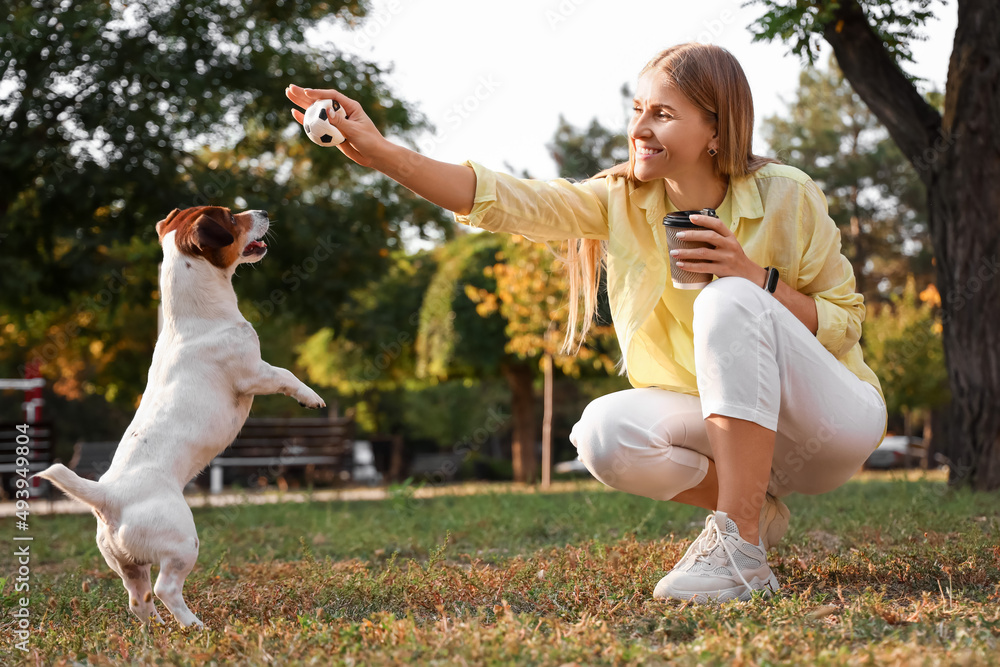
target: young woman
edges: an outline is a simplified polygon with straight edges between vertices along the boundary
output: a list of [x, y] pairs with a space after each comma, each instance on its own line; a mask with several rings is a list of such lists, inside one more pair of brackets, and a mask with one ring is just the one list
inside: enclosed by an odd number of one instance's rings
[[[753, 106], [745, 75], [733, 56], [717, 46], [684, 43], [656, 55], [640, 73], [629, 130], [629, 161], [581, 183], [517, 179], [470, 162], [458, 166], [433, 160], [384, 140], [358, 103], [335, 91], [288, 87], [288, 99], [303, 108], [320, 97], [337, 99], [348, 115], [335, 123], [347, 139], [339, 148], [353, 161], [382, 172], [428, 200], [454, 212], [458, 221], [487, 230], [520, 234], [536, 240], [568, 240], [571, 281], [569, 348], [578, 347], [594, 315], [600, 267], [606, 266], [609, 298], [626, 374], [634, 388], [601, 397], [588, 405], [570, 437], [593, 476], [614, 488], [660, 500], [673, 500], [711, 510], [703, 531], [654, 591], [654, 597], [720, 601], [776, 592], [778, 584], [766, 561], [766, 550], [784, 535], [790, 514], [779, 498], [794, 492], [816, 494], [832, 490], [850, 478], [885, 435], [886, 409], [879, 382], [863, 360], [859, 341], [865, 310], [849, 261], [840, 253], [840, 237], [821, 190], [801, 171], [752, 154]], [[708, 242], [710, 247], [693, 250], [668, 249], [662, 220], [669, 211], [715, 208], [719, 218], [695, 215], [690, 219], [704, 228], [686, 232], [687, 240]], [[669, 278], [668, 252], [688, 269], [718, 277], [702, 290], [676, 289]], [[575, 332], [579, 293], [585, 302], [582, 331]]]

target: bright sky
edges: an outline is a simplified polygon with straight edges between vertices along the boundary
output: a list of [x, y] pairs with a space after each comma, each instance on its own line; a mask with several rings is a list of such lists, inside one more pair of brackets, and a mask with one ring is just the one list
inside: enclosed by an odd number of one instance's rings
[[[334, 28], [322, 34], [343, 50], [394, 68], [387, 80], [396, 94], [416, 106], [438, 130], [417, 141], [424, 154], [454, 163], [470, 158], [498, 170], [528, 169], [534, 177], [555, 177], [555, 166], [545, 146], [552, 139], [560, 114], [580, 128], [596, 117], [607, 127], [624, 131], [628, 120], [619, 90], [627, 82], [633, 89], [638, 71], [654, 54], [670, 45], [687, 41], [713, 42], [731, 51], [742, 63], [754, 96], [757, 127], [765, 116], [782, 113], [794, 96], [801, 64], [783, 43], [752, 43], [747, 27], [764, 12], [762, 6], [740, 7], [745, 0], [700, 0], [693, 2], [578, 0], [507, 0], [487, 3], [464, 0], [372, 0], [372, 10], [364, 25], [353, 33]], [[933, 6], [939, 18], [926, 27], [927, 40], [912, 45], [916, 62], [907, 69], [925, 79], [923, 87], [943, 90], [957, 17], [956, 0], [947, 0], [947, 4]], [[758, 135], [754, 145], [755, 152], [768, 152]]]

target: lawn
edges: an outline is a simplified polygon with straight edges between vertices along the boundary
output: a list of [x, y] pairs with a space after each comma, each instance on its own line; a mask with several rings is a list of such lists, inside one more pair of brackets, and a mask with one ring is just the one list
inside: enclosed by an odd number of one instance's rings
[[[93, 541], [95, 521], [91, 516], [32, 516], [31, 604], [32, 634], [27, 655], [15, 649], [10, 612], [19, 597], [10, 579], [3, 583], [3, 664], [511, 664], [998, 664], [1000, 647], [1000, 495], [950, 490], [939, 480], [866, 475], [825, 496], [788, 498], [793, 520], [788, 536], [768, 557], [783, 587], [775, 599], [703, 607], [651, 600], [651, 591], [702, 527], [704, 511], [635, 497], [585, 482], [557, 493], [510, 493], [497, 486], [477, 495], [415, 498], [411, 487], [397, 487], [388, 500], [244, 506], [194, 510], [202, 545], [199, 563], [184, 587], [188, 604], [208, 626], [203, 632], [181, 630], [158, 602], [168, 625], [146, 631], [128, 611], [124, 588], [102, 559]], [[11, 546], [0, 557], [3, 577], [15, 570]]]

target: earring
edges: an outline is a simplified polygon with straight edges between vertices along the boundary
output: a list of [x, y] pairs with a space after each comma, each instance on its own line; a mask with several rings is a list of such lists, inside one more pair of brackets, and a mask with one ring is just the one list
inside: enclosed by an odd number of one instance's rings
[[717, 153], [717, 150], [714, 148], [710, 148], [708, 151], [709, 155], [714, 157]]

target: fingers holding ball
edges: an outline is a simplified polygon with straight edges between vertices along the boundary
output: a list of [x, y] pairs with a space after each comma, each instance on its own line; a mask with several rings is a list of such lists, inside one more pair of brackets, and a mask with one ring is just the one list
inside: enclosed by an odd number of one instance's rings
[[344, 142], [345, 138], [341, 131], [334, 125], [334, 118], [341, 120], [346, 118], [346, 112], [340, 103], [332, 99], [320, 99], [312, 103], [305, 111], [302, 124], [306, 134], [311, 141], [321, 146], [336, 146]]

